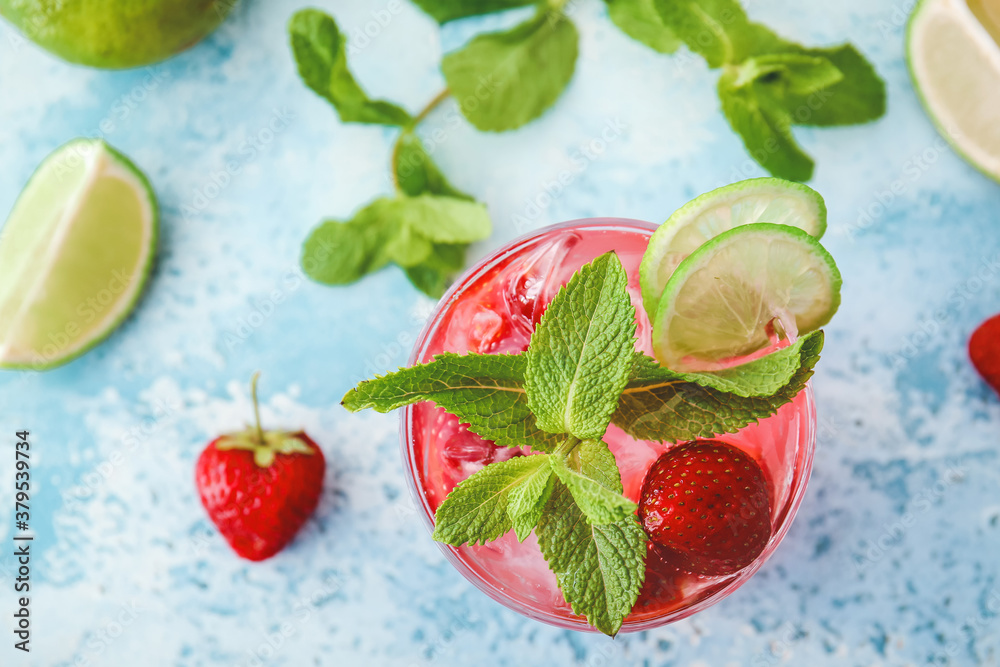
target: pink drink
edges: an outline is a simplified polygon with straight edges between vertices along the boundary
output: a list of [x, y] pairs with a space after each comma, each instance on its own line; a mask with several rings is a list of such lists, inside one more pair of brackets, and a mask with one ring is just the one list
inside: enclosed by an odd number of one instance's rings
[[[636, 348], [651, 355], [650, 325], [641, 304], [638, 267], [655, 225], [632, 220], [596, 219], [554, 225], [512, 243], [474, 267], [445, 296], [418, 341], [410, 363], [425, 362], [440, 352], [513, 353], [524, 351], [547, 304], [580, 267], [607, 251], [615, 250], [629, 276], [629, 288], [637, 319]], [[743, 570], [730, 576], [710, 577], [686, 573], [663, 563], [653, 552], [649, 554], [645, 587], [631, 615], [626, 618], [621, 631], [636, 631], [673, 622], [708, 607], [736, 589], [762, 565], [783, 538], [800, 503], [810, 471], [815, 440], [815, 408], [809, 387], [773, 416], [738, 433], [718, 437], [755, 457], [768, 480], [773, 520], [773, 536], [760, 558]], [[573, 614], [540, 552], [534, 534], [521, 544], [512, 532], [487, 545], [456, 548], [439, 544], [450, 561], [474, 584], [500, 603], [529, 617], [568, 629], [593, 630], [582, 617]], [[427, 402], [405, 408], [402, 420], [403, 452], [409, 465], [411, 487], [431, 526], [434, 512], [454, 486], [489, 463], [529, 453], [494, 445], [469, 432], [456, 418]], [[658, 456], [674, 445], [635, 440], [612, 424], [605, 437], [621, 471], [625, 495], [637, 502], [645, 473]]]

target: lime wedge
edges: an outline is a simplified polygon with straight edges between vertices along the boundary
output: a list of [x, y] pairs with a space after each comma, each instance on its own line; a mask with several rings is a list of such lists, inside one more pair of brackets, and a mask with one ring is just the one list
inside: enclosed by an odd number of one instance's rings
[[968, 4], [961, 0], [922, 0], [911, 16], [907, 32], [907, 58], [914, 85], [927, 112], [943, 137], [972, 164], [992, 178], [1000, 180], [1000, 123], [996, 120], [1000, 105], [1000, 45], [993, 34], [1000, 35], [1000, 5], [994, 0], [974, 0]]
[[157, 236], [157, 209], [154, 194], [145, 176], [125, 157], [100, 140], [78, 139], [53, 152], [38, 168], [16, 202], [0, 234], [0, 367], [11, 368], [47, 369], [69, 361], [104, 339], [124, 319], [138, 298], [151, 268]]
[[656, 358], [664, 365], [675, 370], [710, 370], [760, 350], [777, 341], [778, 333], [793, 340], [826, 324], [840, 305], [841, 276], [832, 258], [814, 237], [795, 227], [766, 223], [752, 223], [724, 232], [702, 246], [681, 262], [665, 287], [653, 326], [653, 346]]
[[640, 266], [643, 304], [651, 321], [655, 318], [661, 293], [669, 278], [684, 259], [707, 241], [726, 231], [745, 224], [761, 222], [795, 226], [820, 239], [826, 228], [826, 208], [822, 197], [812, 189], [802, 184], [775, 178], [757, 178], [730, 184], [701, 195], [674, 212], [666, 222], [658, 228], [651, 238]]

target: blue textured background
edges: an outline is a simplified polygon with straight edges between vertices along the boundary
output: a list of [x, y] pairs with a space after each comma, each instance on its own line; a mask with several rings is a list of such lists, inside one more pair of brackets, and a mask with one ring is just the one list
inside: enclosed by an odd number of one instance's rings
[[[844, 306], [832, 326], [816, 383], [821, 432], [811, 489], [783, 546], [755, 578], [725, 602], [685, 622], [616, 640], [565, 632], [526, 620], [488, 600], [447, 565], [411, 508], [398, 456], [397, 415], [349, 415], [336, 404], [346, 389], [365, 376], [402, 364], [430, 306], [393, 267], [344, 290], [306, 283], [296, 271], [300, 242], [323, 216], [343, 217], [390, 187], [386, 170], [393, 130], [340, 124], [331, 108], [299, 83], [283, 29], [297, 3], [249, 0], [206, 42], [161, 66], [113, 74], [65, 65], [0, 25], [0, 211], [8, 211], [32, 170], [52, 149], [75, 136], [102, 133], [150, 175], [162, 206], [162, 245], [147, 295], [125, 325], [104, 345], [66, 367], [42, 375], [0, 373], [0, 434], [30, 428], [34, 445], [34, 636], [30, 660], [12, 649], [11, 522], [0, 519], [0, 663], [7, 665], [612, 665], [999, 665], [1000, 661], [1000, 459], [1000, 403], [967, 364], [964, 343], [977, 322], [1000, 309], [1000, 187], [974, 171], [941, 143], [918, 104], [903, 61], [903, 17], [911, 2], [856, 0], [838, 3], [752, 2], [749, 14], [791, 37], [819, 45], [854, 40], [888, 81], [889, 114], [871, 126], [796, 132], [818, 164], [813, 184], [828, 200], [831, 227], [825, 240], [845, 275]], [[516, 132], [490, 136], [448, 121], [455, 106], [443, 106], [424, 126], [446, 132], [433, 154], [456, 184], [487, 202], [498, 229], [473, 252], [476, 258], [528, 228], [573, 218], [606, 215], [661, 221], [692, 196], [738, 178], [760, 174], [718, 112], [714, 72], [685, 54], [661, 56], [618, 33], [598, 0], [581, 0], [573, 12], [583, 38], [577, 72], [567, 92], [544, 118]], [[305, 427], [327, 453], [330, 473], [318, 512], [291, 547], [267, 563], [252, 565], [236, 559], [205, 517], [192, 485], [193, 462], [207, 440], [250, 417], [245, 380], [261, 368], [265, 420], [273, 426]], [[368, 91], [418, 109], [442, 87], [438, 59], [477, 31], [512, 24], [524, 13], [465, 21], [442, 30], [406, 2], [350, 60]], [[391, 2], [322, 1], [351, 35]], [[0, 508], [12, 507], [12, 449], [0, 449]], [[595, 159], [574, 160], [609, 123], [624, 127]], [[213, 187], [213, 175], [235, 158], [243, 169], [223, 187]], [[564, 191], [546, 199], [546, 185], [568, 168], [574, 177]], [[263, 132], [276, 113], [289, 121], [278, 133]]]

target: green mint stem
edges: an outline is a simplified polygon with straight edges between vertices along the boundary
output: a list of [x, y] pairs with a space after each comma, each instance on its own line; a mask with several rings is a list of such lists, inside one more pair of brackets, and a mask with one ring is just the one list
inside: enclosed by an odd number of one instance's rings
[[390, 171], [392, 175], [394, 186], [397, 191], [401, 191], [401, 187], [398, 176], [395, 168], [401, 148], [403, 138], [406, 133], [414, 131], [419, 124], [423, 121], [442, 103], [451, 95], [450, 90], [446, 88], [441, 91], [429, 102], [421, 109], [408, 126], [404, 128], [395, 142], [390, 159]]
[[568, 457], [572, 452], [582, 441], [582, 440], [574, 436], [568, 436], [556, 449], [554, 453], [564, 458]]
[[450, 96], [450, 90], [446, 87], [436, 95], [417, 115], [414, 119], [411, 128], [414, 128], [427, 118], [429, 114]]

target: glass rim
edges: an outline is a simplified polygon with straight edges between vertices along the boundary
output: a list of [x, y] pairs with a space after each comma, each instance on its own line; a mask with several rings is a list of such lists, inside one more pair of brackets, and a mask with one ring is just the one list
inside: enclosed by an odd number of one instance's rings
[[[808, 432], [802, 451], [796, 454], [793, 468], [796, 472], [783, 512], [775, 521], [776, 527], [764, 551], [753, 563], [719, 588], [690, 605], [666, 611], [662, 615], [623, 622], [620, 632], [625, 633], [643, 631], [678, 621], [704, 610], [732, 594], [754, 575], [773, 554], [786, 535], [801, 504], [811, 475], [816, 443], [817, 420], [814, 396], [809, 381], [804, 389]], [[513, 252], [542, 236], [561, 229], [598, 228], [654, 231], [659, 225], [640, 220], [624, 218], [585, 218], [549, 225], [522, 234], [484, 257], [459, 277], [441, 298], [417, 338], [408, 361], [410, 367], [422, 359], [449, 307], [461, 292]], [[579, 616], [562, 615], [532, 607], [489, 582], [465, 562], [457, 548], [434, 541], [451, 565], [467, 580], [494, 601], [523, 616], [560, 628], [586, 632], [599, 632]], [[414, 458], [414, 449], [411, 445], [413, 405], [404, 406], [400, 419], [400, 448], [410, 494], [422, 517], [427, 530], [432, 533], [434, 529], [434, 513], [419, 483], [419, 464]]]

